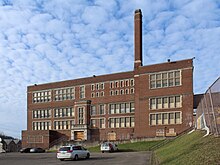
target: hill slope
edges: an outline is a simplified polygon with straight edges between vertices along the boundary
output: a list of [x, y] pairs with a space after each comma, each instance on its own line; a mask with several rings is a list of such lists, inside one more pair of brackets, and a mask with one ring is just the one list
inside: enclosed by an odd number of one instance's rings
[[188, 135], [187, 134], [180, 137], [160, 148], [155, 151], [155, 152], [160, 164], [186, 165], [190, 164], [191, 165], [197, 165], [201, 164], [206, 165], [213, 165], [220, 164], [220, 137], [216, 137], [209, 135], [211, 136], [203, 137], [205, 133], [201, 131], [196, 131]]

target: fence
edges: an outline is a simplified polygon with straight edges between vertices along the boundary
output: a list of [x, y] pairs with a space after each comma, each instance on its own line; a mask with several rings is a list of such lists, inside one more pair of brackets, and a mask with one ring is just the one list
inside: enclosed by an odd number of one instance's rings
[[196, 125], [197, 129], [206, 129], [208, 134], [209, 132], [215, 135], [220, 136], [220, 77], [211, 85], [203, 96], [198, 105], [196, 113]]

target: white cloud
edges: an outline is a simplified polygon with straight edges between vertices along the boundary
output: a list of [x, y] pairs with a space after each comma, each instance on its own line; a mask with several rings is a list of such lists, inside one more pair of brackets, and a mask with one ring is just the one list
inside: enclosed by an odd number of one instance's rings
[[0, 1], [0, 80], [1, 82], [0, 87], [1, 91], [0, 96], [0, 130], [10, 135], [16, 136], [20, 136], [21, 129], [26, 129], [26, 86], [37, 83], [45, 83], [95, 75], [105, 74], [123, 71], [128, 71], [133, 69], [133, 26], [133, 16], [135, 9], [142, 8], [143, 18], [143, 57], [145, 65], [164, 62], [169, 58], [172, 60], [178, 60], [195, 57], [194, 63], [195, 67], [194, 74], [194, 89], [195, 93], [204, 92], [219, 75], [220, 65], [219, 67], [220, 55], [219, 43], [220, 39], [220, 10], [218, 1], [200, 0], [176, 0], [172, 1], [164, 0], [153, 0], [127, 1], [109, 0], [108, 3], [102, 0], [86, 1], [88, 0], [57, 0], [49, 1], [39, 0], [35, 1], [29, 0], [15, 0], [11, 1]]

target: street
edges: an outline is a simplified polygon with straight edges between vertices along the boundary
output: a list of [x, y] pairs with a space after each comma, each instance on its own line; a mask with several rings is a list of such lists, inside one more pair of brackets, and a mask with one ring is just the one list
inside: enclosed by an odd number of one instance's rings
[[91, 155], [90, 159], [83, 159], [76, 161], [69, 160], [63, 161], [56, 159], [56, 153], [8, 153], [4, 153], [0, 154], [0, 165], [52, 165], [67, 165], [71, 164], [78, 165], [104, 165], [102, 164], [109, 165], [113, 165], [111, 164], [118, 165], [150, 165], [150, 157], [151, 153], [149, 152], [118, 152], [114, 153], [91, 153]]

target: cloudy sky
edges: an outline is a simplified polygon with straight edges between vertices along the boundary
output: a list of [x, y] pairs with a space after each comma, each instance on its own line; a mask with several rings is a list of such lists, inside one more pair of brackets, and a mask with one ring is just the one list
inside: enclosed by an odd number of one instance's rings
[[220, 0], [119, 0], [18, 0], [0, 0], [0, 100], [0, 132], [19, 138], [21, 137], [21, 130], [26, 129], [26, 93], [28, 85], [52, 82], [104, 74], [126, 71], [131, 71], [133, 67], [134, 52], [133, 47], [133, 18], [135, 9], [142, 8], [143, 18], [143, 53], [144, 65], [166, 62], [169, 57], [172, 61], [191, 58], [195, 57], [194, 64], [194, 93], [202, 93], [220, 76]]

